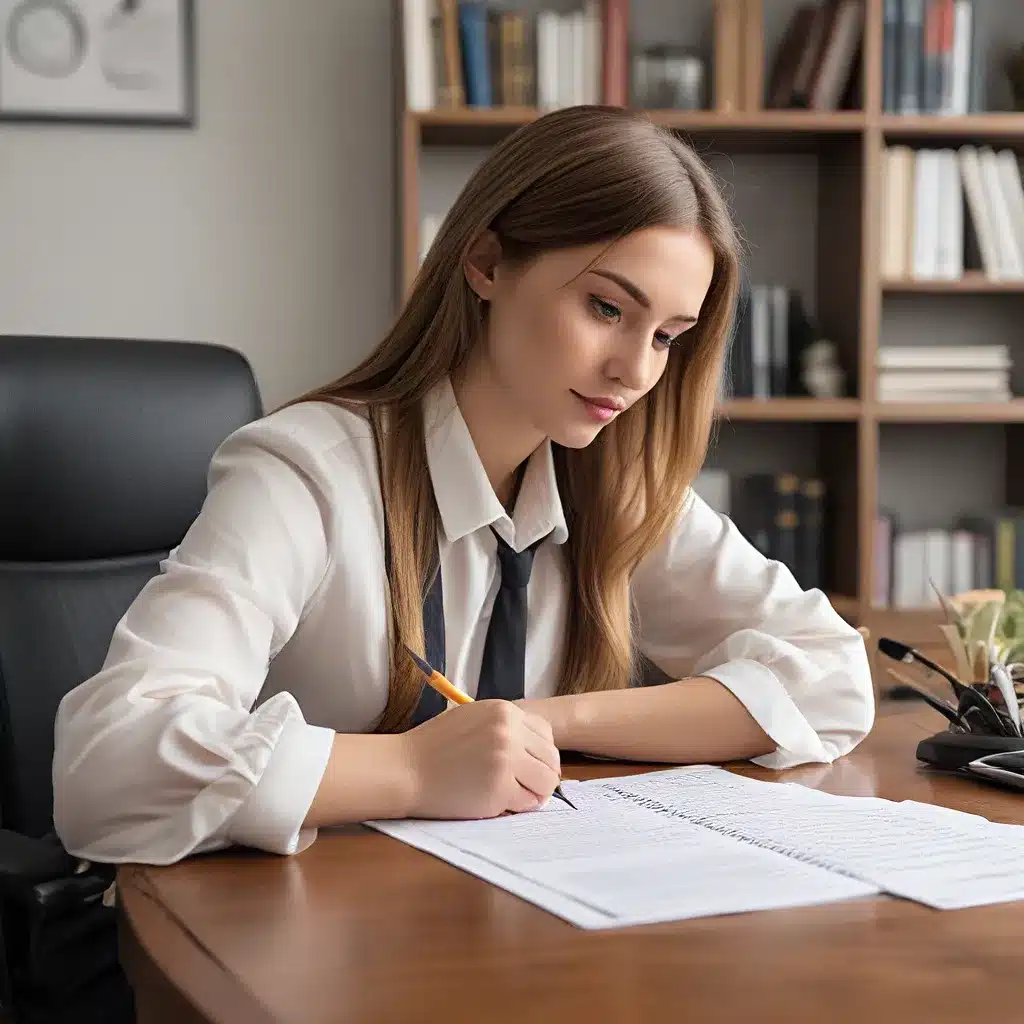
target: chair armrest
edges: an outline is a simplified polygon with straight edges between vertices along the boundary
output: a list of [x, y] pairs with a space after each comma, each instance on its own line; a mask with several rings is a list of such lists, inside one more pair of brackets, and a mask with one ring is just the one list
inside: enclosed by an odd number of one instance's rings
[[79, 862], [65, 850], [55, 838], [34, 838], [6, 829], [0, 829], [0, 893], [11, 898], [27, 891], [37, 884], [73, 874]]
[[77, 859], [66, 851], [55, 836], [34, 838], [10, 830], [0, 829], [0, 900], [11, 900], [34, 907], [46, 914], [60, 913], [63, 908], [100, 898], [115, 876], [116, 868], [112, 865], [95, 864]]

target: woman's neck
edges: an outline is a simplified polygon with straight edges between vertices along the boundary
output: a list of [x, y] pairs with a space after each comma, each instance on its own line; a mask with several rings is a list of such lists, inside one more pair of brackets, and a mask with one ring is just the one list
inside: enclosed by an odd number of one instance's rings
[[517, 491], [517, 470], [543, 441], [544, 436], [522, 418], [509, 393], [495, 378], [488, 363], [471, 356], [459, 373], [452, 375], [452, 383], [458, 405], [482, 464], [497, 498], [509, 509]]

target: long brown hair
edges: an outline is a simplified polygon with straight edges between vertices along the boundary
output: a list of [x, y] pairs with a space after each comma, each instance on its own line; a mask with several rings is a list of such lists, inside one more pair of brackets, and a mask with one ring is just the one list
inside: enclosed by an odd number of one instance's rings
[[440, 522], [427, 466], [421, 400], [437, 384], [453, 372], [482, 334], [485, 316], [462, 271], [472, 245], [487, 228], [497, 233], [504, 259], [525, 263], [553, 249], [606, 244], [647, 226], [700, 229], [714, 250], [713, 278], [699, 317], [685, 344], [673, 349], [657, 386], [603, 430], [588, 447], [576, 451], [554, 446], [556, 475], [569, 529], [566, 552], [572, 589], [559, 694], [627, 687], [636, 675], [629, 579], [638, 563], [656, 545], [679, 512], [687, 489], [705, 459], [738, 283], [738, 238], [713, 175], [690, 147], [640, 114], [609, 107], [576, 106], [549, 113], [521, 128], [492, 149], [450, 209], [391, 329], [373, 352], [345, 376], [298, 399], [326, 401], [364, 409], [381, 443], [384, 507], [392, 543], [391, 600], [391, 670], [388, 700], [377, 731], [405, 729], [424, 682], [402, 645], [423, 652], [422, 602]]

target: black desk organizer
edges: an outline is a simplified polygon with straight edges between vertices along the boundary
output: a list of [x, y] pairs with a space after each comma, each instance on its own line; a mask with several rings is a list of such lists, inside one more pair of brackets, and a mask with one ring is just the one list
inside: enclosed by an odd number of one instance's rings
[[954, 770], [962, 769], [973, 760], [989, 754], [1013, 751], [1024, 751], [1024, 737], [1007, 737], [956, 731], [946, 729], [920, 741], [915, 753], [919, 760], [939, 768]]
[[[955, 705], [915, 686], [907, 685], [896, 688], [895, 696], [922, 699], [949, 720], [951, 724], [947, 729], [921, 740], [915, 754], [920, 761], [945, 770], [961, 770], [978, 758], [999, 753], [1024, 751], [1024, 739], [1010, 715], [1004, 700], [998, 707], [985, 696], [982, 688], [965, 683], [908, 645], [886, 638], [879, 638], [878, 651], [895, 661], [907, 664], [916, 663], [927, 671], [943, 677], [950, 685], [957, 697]], [[1005, 696], [1011, 700], [1014, 695], [1011, 691]]]

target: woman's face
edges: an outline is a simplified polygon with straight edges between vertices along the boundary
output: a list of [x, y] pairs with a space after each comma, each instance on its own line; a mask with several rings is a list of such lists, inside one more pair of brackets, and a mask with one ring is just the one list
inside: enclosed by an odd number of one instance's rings
[[712, 279], [714, 259], [710, 244], [700, 231], [657, 227], [640, 230], [608, 247], [590, 270], [585, 270], [605, 246], [570, 249], [548, 253], [520, 269], [499, 260], [487, 269], [486, 251], [466, 272], [475, 292], [490, 303], [484, 353], [492, 379], [531, 426], [563, 447], [583, 448], [622, 411], [650, 391], [664, 371], [671, 347], [687, 344], [687, 333], [696, 322]]

